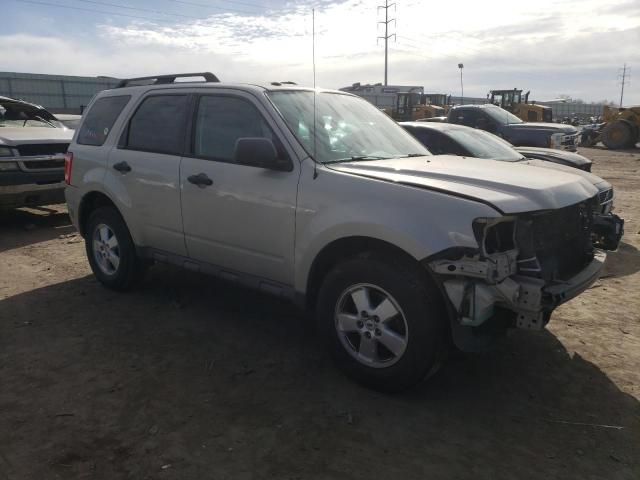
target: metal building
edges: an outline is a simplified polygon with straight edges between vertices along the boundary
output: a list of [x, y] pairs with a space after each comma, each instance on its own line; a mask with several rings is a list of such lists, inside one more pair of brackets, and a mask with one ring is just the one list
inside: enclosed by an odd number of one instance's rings
[[81, 113], [83, 109], [97, 92], [114, 87], [119, 80], [112, 77], [89, 77], [39, 74], [4, 72], [0, 72], [0, 96], [4, 96], [23, 100], [40, 105], [53, 113]]
[[409, 92], [423, 94], [423, 87], [419, 86], [412, 86], [390, 85], [384, 86], [380, 83], [372, 85], [366, 84], [355, 83], [348, 87], [340, 88], [340, 90], [360, 96], [364, 98], [379, 108], [394, 108], [396, 104], [396, 98], [398, 93]]

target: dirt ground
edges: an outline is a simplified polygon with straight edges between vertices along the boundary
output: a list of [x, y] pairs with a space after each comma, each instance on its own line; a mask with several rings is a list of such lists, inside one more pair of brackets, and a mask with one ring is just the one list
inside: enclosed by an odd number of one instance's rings
[[429, 382], [414, 391], [394, 396], [382, 395], [355, 385], [334, 369], [302, 315], [292, 307], [272, 298], [169, 267], [154, 267], [143, 287], [129, 294], [116, 294], [101, 287], [90, 274], [81, 238], [75, 234], [63, 207], [0, 213], [0, 480], [71, 478], [120, 479], [472, 479], [640, 479], [640, 151], [620, 153], [584, 148], [581, 153], [595, 160], [594, 172], [615, 184], [617, 212], [628, 221], [623, 246], [609, 257], [603, 278], [589, 290], [556, 311], [546, 332], [515, 331], [491, 353], [457, 356]]

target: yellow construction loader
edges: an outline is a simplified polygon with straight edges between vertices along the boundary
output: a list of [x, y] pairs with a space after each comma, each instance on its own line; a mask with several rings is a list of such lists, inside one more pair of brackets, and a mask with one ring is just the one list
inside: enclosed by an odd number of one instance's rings
[[581, 146], [592, 146], [601, 141], [608, 149], [615, 149], [634, 148], [637, 143], [640, 142], [640, 106], [635, 106], [623, 108], [616, 108], [605, 106], [603, 112], [603, 123], [591, 128], [587, 127], [583, 128]]
[[394, 108], [385, 108], [384, 111], [396, 121], [414, 121], [429, 118], [442, 116], [446, 115], [444, 107], [430, 104], [425, 95], [417, 92], [399, 92], [396, 97], [396, 104]]
[[423, 95], [423, 96], [426, 101], [422, 102], [431, 105], [438, 106], [443, 108], [443, 115], [446, 115], [452, 106], [451, 101], [451, 95], [441, 94], [428, 93]]
[[552, 111], [551, 107], [528, 102], [530, 91], [522, 96], [522, 90], [516, 89], [511, 90], [491, 90], [487, 97], [491, 103], [497, 105], [506, 110], [512, 113], [521, 119], [526, 122], [552, 122]]

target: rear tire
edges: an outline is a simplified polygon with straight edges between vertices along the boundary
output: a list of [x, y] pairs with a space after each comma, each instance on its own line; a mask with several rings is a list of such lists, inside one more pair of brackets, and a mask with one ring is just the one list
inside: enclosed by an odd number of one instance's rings
[[370, 257], [349, 259], [338, 265], [326, 276], [319, 292], [316, 311], [320, 330], [340, 368], [354, 380], [376, 390], [388, 392], [395, 392], [414, 386], [439, 367], [448, 351], [449, 343], [445, 341], [447, 319], [441, 295], [436, 286], [425, 279], [418, 267], [383, 258]]
[[610, 149], [621, 149], [628, 148], [630, 145], [635, 144], [634, 139], [634, 133], [629, 125], [621, 121], [616, 121], [605, 127], [602, 136], [602, 141], [605, 146]]
[[95, 276], [105, 287], [119, 291], [124, 291], [129, 289], [142, 279], [146, 270], [144, 262], [137, 256], [134, 244], [126, 224], [117, 210], [113, 207], [101, 207], [91, 213], [88, 220], [85, 237], [85, 244], [88, 261]]

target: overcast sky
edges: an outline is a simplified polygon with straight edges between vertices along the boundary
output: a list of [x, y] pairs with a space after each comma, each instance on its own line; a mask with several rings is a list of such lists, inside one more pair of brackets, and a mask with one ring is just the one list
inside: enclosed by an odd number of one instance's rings
[[[73, 75], [105, 75], [121, 77], [188, 71], [213, 71], [224, 81], [258, 82], [288, 79], [309, 86], [312, 82], [312, 34], [311, 8], [315, 8], [317, 86], [339, 88], [355, 82], [372, 83], [384, 81], [384, 45], [376, 37], [383, 34], [383, 12], [375, 8], [385, 0], [314, 1], [250, 0], [1, 0], [2, 26], [0, 33], [0, 70]], [[391, 19], [390, 32], [398, 35], [389, 42], [389, 84], [422, 85], [427, 92], [460, 95], [460, 79], [457, 64], [463, 62], [465, 96], [484, 97], [490, 88], [518, 88], [531, 90], [531, 99], [544, 101], [567, 95], [589, 101], [620, 100], [619, 70], [625, 62], [631, 66], [631, 80], [625, 91], [625, 104], [640, 104], [640, 0], [510, 0], [450, 0], [446, 1], [396, 0], [397, 6], [389, 10]]]

